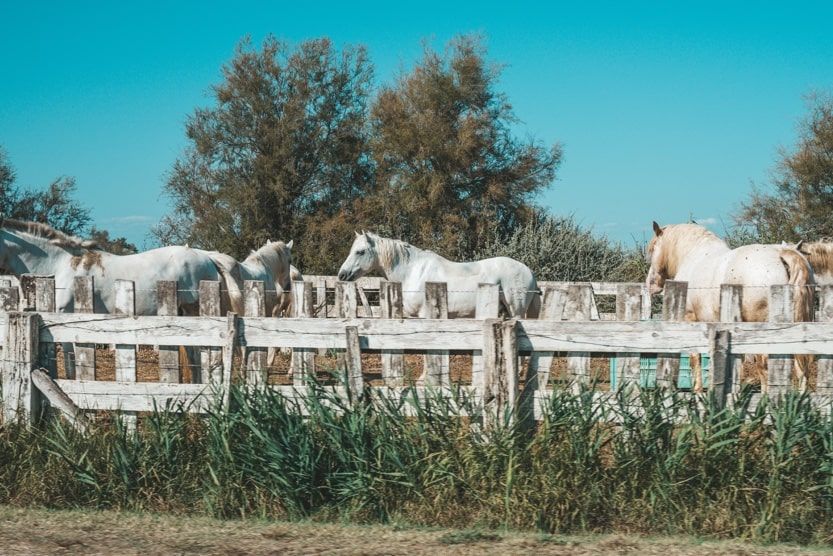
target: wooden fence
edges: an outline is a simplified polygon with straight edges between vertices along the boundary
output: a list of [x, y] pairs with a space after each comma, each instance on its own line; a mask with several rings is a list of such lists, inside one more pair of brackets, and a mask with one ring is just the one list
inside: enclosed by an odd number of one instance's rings
[[[21, 277], [20, 286], [0, 286], [0, 323], [5, 331], [2, 347], [3, 412], [5, 420], [38, 416], [43, 398], [72, 418], [87, 410], [120, 410], [131, 420], [136, 413], [181, 403], [186, 411], [203, 412], [213, 403], [226, 401], [215, 392], [227, 392], [233, 378], [252, 384], [267, 383], [267, 349], [276, 347], [291, 348], [291, 384], [269, 384], [289, 398], [299, 395], [320, 359], [334, 354], [354, 393], [370, 387], [387, 396], [401, 396], [408, 388], [448, 390], [451, 385], [450, 354], [464, 352], [471, 357], [471, 377], [456, 381], [493, 414], [528, 404], [538, 418], [542, 400], [548, 399], [556, 377], [550, 376], [554, 356], [562, 353], [567, 365], [560, 371], [559, 384], [580, 385], [592, 382], [591, 353], [616, 357], [617, 389], [639, 382], [640, 354], [657, 354], [656, 381], [660, 387], [675, 388], [682, 353], [707, 353], [711, 358], [709, 385], [720, 403], [730, 403], [741, 384], [741, 355], [768, 354], [770, 395], [780, 395], [792, 387], [790, 375], [794, 354], [816, 354], [818, 369], [813, 396], [816, 402], [827, 407], [833, 392], [833, 287], [819, 288], [819, 322], [792, 323], [794, 286], [772, 286], [770, 294], [771, 315], [768, 323], [741, 323], [739, 286], [721, 286], [721, 323], [683, 322], [687, 285], [678, 281], [666, 283], [660, 316], [646, 320], [650, 306], [641, 284], [616, 284], [615, 289], [615, 320], [603, 320], [595, 310], [597, 289], [592, 283], [543, 284], [541, 317], [537, 319], [500, 319], [498, 286], [482, 284], [478, 288], [476, 318], [447, 319], [447, 285], [440, 283], [426, 283], [427, 318], [403, 319], [401, 284], [378, 281], [378, 317], [359, 317], [361, 282], [334, 282], [331, 318], [314, 318], [316, 281], [293, 283], [294, 318], [265, 317], [264, 286], [259, 282], [245, 283], [245, 315], [220, 315], [220, 283], [201, 282], [199, 316], [177, 316], [177, 283], [159, 282], [157, 315], [135, 316], [134, 284], [125, 280], [117, 281], [113, 314], [92, 314], [94, 283], [88, 278], [75, 279], [75, 313], [55, 313], [55, 280], [49, 277]], [[158, 381], [137, 382], [137, 349], [141, 345], [158, 346]], [[98, 380], [97, 345], [108, 344], [114, 353], [115, 380]], [[367, 383], [363, 357], [368, 352], [381, 354], [381, 378], [377, 386]], [[424, 356], [424, 382], [417, 385], [406, 375], [404, 360], [413, 353]], [[178, 352], [180, 345], [199, 353], [199, 363], [185, 374]], [[59, 344], [65, 358], [58, 362]]]

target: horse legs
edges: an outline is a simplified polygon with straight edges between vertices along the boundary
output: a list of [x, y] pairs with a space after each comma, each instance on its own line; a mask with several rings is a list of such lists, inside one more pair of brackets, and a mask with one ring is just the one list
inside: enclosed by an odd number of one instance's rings
[[698, 394], [703, 393], [702, 374], [701, 357], [699, 353], [689, 353], [690, 370], [693, 381], [693, 391]]

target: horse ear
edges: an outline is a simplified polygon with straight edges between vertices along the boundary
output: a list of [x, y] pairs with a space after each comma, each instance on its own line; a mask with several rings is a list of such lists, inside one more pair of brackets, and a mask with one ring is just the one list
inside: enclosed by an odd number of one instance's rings
[[272, 243], [270, 238], [268, 239], [267, 240], [267, 245], [270, 245]]
[[294, 242], [294, 240], [290, 240], [287, 244], [286, 242], [286, 247], [291, 250], [293, 246]]
[[795, 246], [795, 250], [800, 251], [804, 243], [804, 241], [802, 238]]
[[656, 236], [661, 236], [663, 231], [656, 221], [653, 221], [653, 230]]
[[354, 231], [355, 235], [357, 238], [361, 236], [362, 235], [357, 232], [359, 231]]

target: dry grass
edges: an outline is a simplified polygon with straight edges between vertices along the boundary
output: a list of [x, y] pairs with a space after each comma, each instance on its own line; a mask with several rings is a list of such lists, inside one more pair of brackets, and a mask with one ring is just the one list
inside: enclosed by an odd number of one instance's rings
[[316, 523], [293, 523], [258, 521], [223, 521], [205, 518], [110, 512], [21, 509], [0, 506], [0, 553], [7, 554], [212, 554], [232, 555], [253, 554], [458, 554], [490, 554], [593, 555], [622, 554], [742, 555], [809, 554], [823, 551], [784, 545], [759, 545], [737, 542], [704, 542], [688, 537], [643, 537], [620, 535], [586, 536], [560, 536], [493, 531], [406, 528], [394, 526], [362, 526]]

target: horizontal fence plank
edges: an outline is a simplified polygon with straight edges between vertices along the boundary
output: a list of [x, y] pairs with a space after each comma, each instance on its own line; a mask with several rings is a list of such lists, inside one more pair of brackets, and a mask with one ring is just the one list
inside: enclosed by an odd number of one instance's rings
[[518, 349], [525, 352], [532, 351], [576, 351], [613, 353], [617, 352], [674, 353], [707, 350], [709, 346], [708, 330], [711, 325], [703, 323], [649, 321], [631, 322], [607, 321], [567, 321], [521, 320], [518, 332]]
[[60, 342], [114, 344], [137, 344], [199, 346], [224, 346], [226, 318], [218, 317], [143, 316], [138, 317], [121, 315], [64, 313], [43, 313], [43, 322], [41, 328], [41, 340], [48, 342]]
[[92, 410], [153, 411], [154, 408], [163, 409], [167, 407], [178, 409], [182, 403], [189, 412], [205, 412], [213, 402], [214, 394], [207, 384], [187, 384], [144, 382], [126, 382], [56, 379], [55, 382], [63, 391], [81, 410]]

